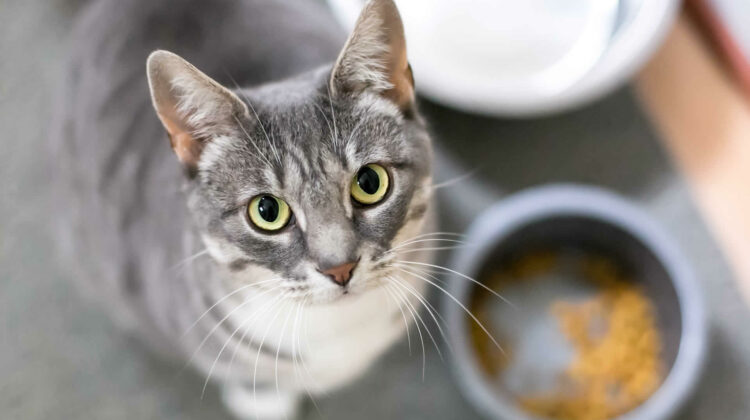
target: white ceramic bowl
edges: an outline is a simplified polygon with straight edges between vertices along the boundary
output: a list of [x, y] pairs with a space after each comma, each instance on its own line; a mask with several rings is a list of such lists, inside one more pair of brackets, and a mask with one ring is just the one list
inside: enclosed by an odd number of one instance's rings
[[[404, 21], [410, 58], [419, 93], [434, 101], [470, 112], [496, 116], [539, 116], [579, 106], [604, 95], [622, 84], [642, 66], [660, 44], [673, 21], [680, 2], [675, 0], [525, 0], [396, 0]], [[348, 28], [352, 28], [364, 0], [328, 0], [339, 19]]]

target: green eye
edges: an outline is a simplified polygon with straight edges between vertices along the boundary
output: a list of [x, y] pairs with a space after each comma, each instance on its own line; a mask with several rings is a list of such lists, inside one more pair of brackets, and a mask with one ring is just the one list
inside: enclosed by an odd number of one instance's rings
[[387, 171], [382, 166], [375, 164], [369, 164], [362, 167], [353, 178], [351, 186], [351, 195], [354, 200], [360, 204], [369, 205], [374, 204], [382, 200], [388, 191], [389, 185], [389, 177]]
[[252, 199], [248, 207], [248, 214], [252, 223], [259, 228], [266, 231], [276, 231], [281, 229], [286, 226], [289, 221], [291, 216], [291, 212], [286, 202], [280, 199], [270, 195], [261, 195]]

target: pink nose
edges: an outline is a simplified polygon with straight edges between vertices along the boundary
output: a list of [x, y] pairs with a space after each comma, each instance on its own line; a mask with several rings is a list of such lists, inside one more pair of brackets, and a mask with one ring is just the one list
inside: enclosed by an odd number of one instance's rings
[[333, 281], [342, 286], [344, 286], [350, 281], [351, 275], [357, 264], [357, 262], [351, 262], [343, 264], [321, 271], [321, 272], [331, 278]]

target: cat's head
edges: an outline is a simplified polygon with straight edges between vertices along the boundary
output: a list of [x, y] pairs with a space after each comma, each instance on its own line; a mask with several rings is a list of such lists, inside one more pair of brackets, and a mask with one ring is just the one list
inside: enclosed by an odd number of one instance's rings
[[416, 114], [413, 79], [406, 55], [402, 22], [392, 0], [374, 0], [365, 7], [353, 32], [334, 65], [283, 81], [245, 90], [228, 90], [173, 53], [157, 51], [148, 58], [148, 74], [154, 106], [170, 137], [171, 144], [188, 177], [189, 206], [211, 257], [237, 281], [283, 292], [288, 296], [324, 302], [352, 293], [359, 293], [386, 279], [391, 269], [389, 263], [401, 253], [391, 248], [420, 232], [430, 196], [430, 143], [423, 124]]

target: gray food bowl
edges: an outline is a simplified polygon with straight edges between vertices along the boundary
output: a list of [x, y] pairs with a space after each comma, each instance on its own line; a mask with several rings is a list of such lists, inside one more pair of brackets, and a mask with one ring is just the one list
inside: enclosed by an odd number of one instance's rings
[[[663, 360], [667, 369], [666, 377], [656, 392], [644, 403], [617, 419], [622, 420], [647, 420], [668, 419], [675, 415], [693, 390], [701, 373], [707, 345], [707, 326], [703, 298], [695, 280], [692, 267], [669, 236], [643, 212], [625, 200], [611, 193], [591, 187], [562, 185], [535, 188], [512, 196], [491, 207], [478, 217], [469, 228], [465, 240], [472, 246], [456, 251], [451, 268], [475, 279], [499, 257], [525, 249], [547, 246], [570, 246], [592, 248], [614, 256], [629, 267], [641, 286], [654, 302], [663, 341]], [[453, 367], [463, 393], [486, 418], [518, 420], [535, 418], [517, 406], [511, 396], [502, 392], [481, 372], [469, 340], [468, 325], [471, 321], [460, 306], [446, 296], [442, 304], [447, 323], [449, 339], [454, 350]], [[467, 306], [474, 285], [458, 275], [450, 278], [449, 291]]]

